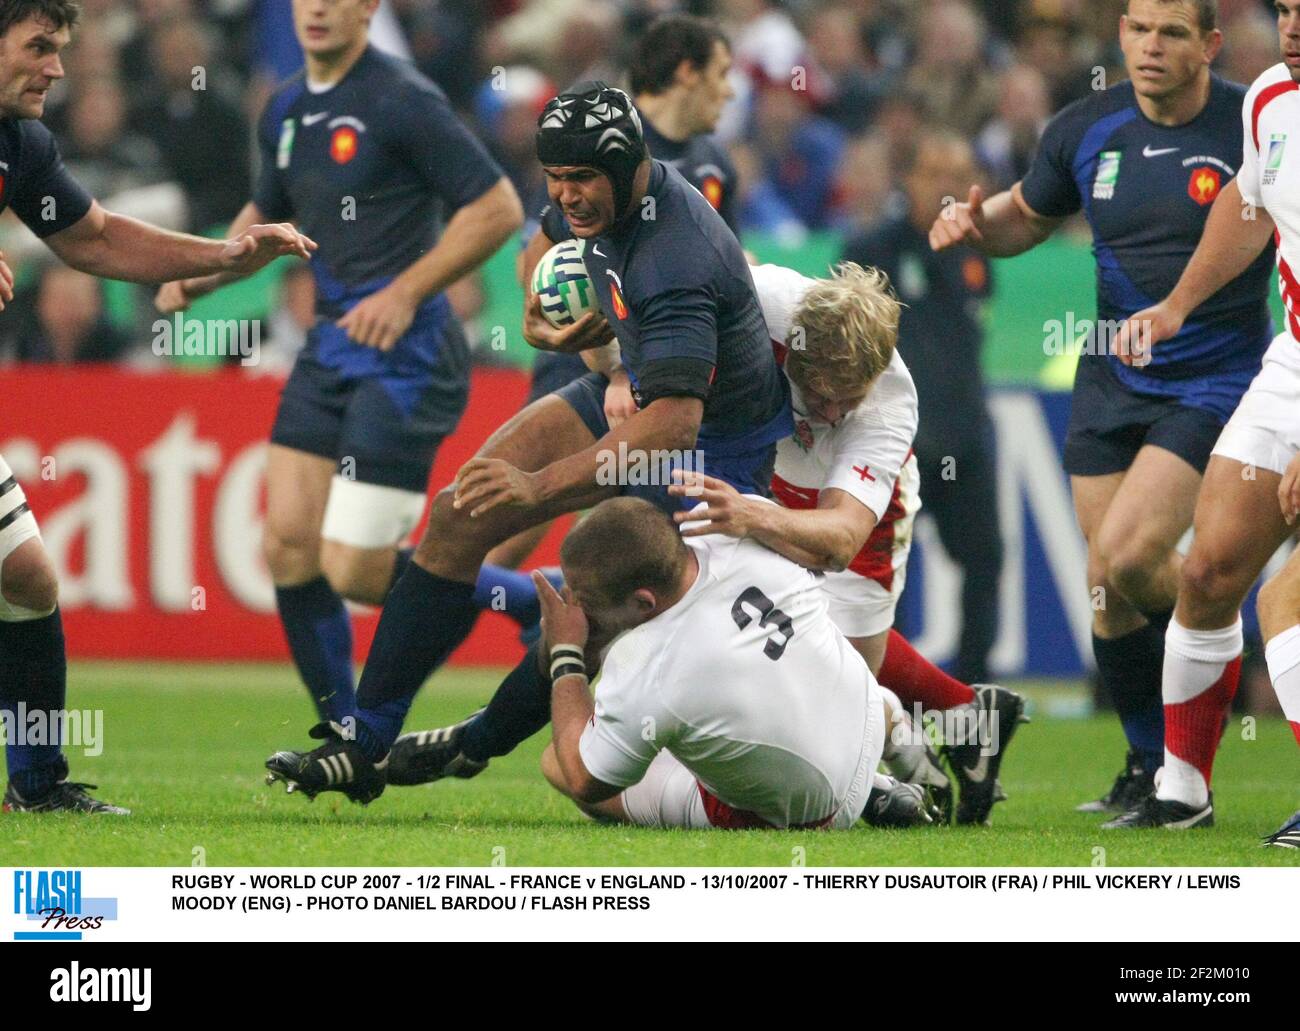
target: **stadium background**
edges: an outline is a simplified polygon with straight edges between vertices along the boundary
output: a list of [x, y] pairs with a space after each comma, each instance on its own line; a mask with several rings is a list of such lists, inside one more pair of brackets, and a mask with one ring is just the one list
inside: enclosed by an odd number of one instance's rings
[[[975, 143], [988, 189], [1004, 188], [1022, 174], [1045, 120], [1098, 82], [1121, 78], [1115, 35], [1122, 0], [858, 0], [851, 2], [532, 0], [385, 0], [371, 38], [408, 57], [442, 86], [506, 168], [533, 214], [545, 192], [531, 150], [532, 119], [557, 86], [592, 76], [619, 82], [621, 62], [638, 27], [656, 15], [680, 10], [721, 18], [733, 42], [737, 92], [720, 128], [740, 169], [742, 236], [756, 256], [818, 275], [837, 258], [843, 241], [892, 210], [901, 152], [924, 124], [950, 127]], [[311, 282], [304, 266], [284, 263], [193, 307], [192, 319], [260, 319], [262, 346], [257, 365], [154, 355], [150, 291], [95, 280], [57, 265], [9, 214], [0, 223], [0, 245], [18, 273], [19, 297], [0, 320], [0, 448], [24, 482], [60, 571], [70, 654], [75, 658], [287, 659], [258, 549], [261, 453], [282, 377], [311, 319]], [[107, 206], [177, 228], [217, 235], [246, 199], [254, 169], [249, 129], [272, 85], [301, 64], [285, 0], [84, 0], [84, 17], [66, 57], [68, 77], [51, 95], [46, 117], [73, 172]], [[1044, 323], [1091, 318], [1093, 269], [1086, 233], [1078, 225], [1028, 256], [996, 264], [983, 359], [999, 441], [999, 486], [1007, 551], [994, 668], [1000, 675], [1079, 677], [1090, 659], [1083, 551], [1058, 460], [1074, 359], [1047, 353]], [[531, 351], [521, 337], [513, 247], [451, 291], [476, 348], [471, 410], [436, 466], [435, 488], [523, 399]], [[954, 571], [922, 520], [908, 603], [918, 645], [935, 659], [948, 659], [956, 643]], [[1218, 71], [1246, 83], [1276, 60], [1276, 34], [1263, 0], [1220, 0], [1228, 45]], [[456, 658], [463, 663], [513, 663], [518, 650], [504, 617], [488, 616]], [[807, 76], [793, 109], [783, 87], [799, 69]], [[557, 530], [536, 557], [554, 560]], [[374, 625], [369, 616], [360, 627], [363, 647]]]

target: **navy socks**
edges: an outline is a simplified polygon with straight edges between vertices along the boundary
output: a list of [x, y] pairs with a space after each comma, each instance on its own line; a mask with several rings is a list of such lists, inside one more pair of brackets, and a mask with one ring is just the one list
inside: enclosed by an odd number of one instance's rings
[[[26, 713], [39, 711], [45, 714], [42, 722], [48, 729], [53, 714], [64, 710], [66, 703], [66, 665], [65, 644], [60, 611], [57, 607], [52, 613], [39, 619], [16, 622], [0, 621], [0, 709], [7, 710], [5, 718], [12, 732], [16, 732], [22, 702]], [[50, 789], [67, 770], [61, 760], [61, 741], [52, 741], [36, 744], [17, 744], [11, 735], [5, 742], [9, 779], [22, 798], [37, 799]]]
[[426, 679], [470, 633], [479, 613], [473, 602], [474, 586], [434, 575], [412, 561], [389, 592], [358, 690], [356, 739], [363, 752], [374, 761], [382, 759], [396, 739], [417, 691]]
[[461, 751], [467, 758], [480, 762], [506, 754], [549, 723], [551, 716], [551, 684], [540, 668], [538, 658], [539, 642], [531, 646], [521, 662], [504, 680], [485, 709], [461, 733]]
[[1094, 652], [1102, 682], [1111, 695], [1131, 749], [1148, 772], [1153, 772], [1162, 765], [1164, 756], [1164, 716], [1161, 690], [1165, 632], [1171, 613], [1149, 616], [1149, 625], [1110, 641], [1093, 636]]
[[322, 719], [340, 721], [353, 714], [355, 707], [353, 683], [353, 655], [351, 622], [343, 601], [322, 575], [299, 586], [276, 588], [277, 607], [293, 659]]

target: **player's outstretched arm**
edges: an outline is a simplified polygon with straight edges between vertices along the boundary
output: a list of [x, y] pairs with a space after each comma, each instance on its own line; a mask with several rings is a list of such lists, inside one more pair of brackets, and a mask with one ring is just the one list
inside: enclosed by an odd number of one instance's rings
[[725, 482], [695, 471], [675, 470], [674, 477], [680, 482], [668, 488], [670, 494], [707, 506], [673, 514], [676, 522], [694, 524], [682, 531], [684, 537], [718, 533], [738, 538], [748, 537], [808, 568], [830, 571], [843, 571], [861, 550], [878, 522], [874, 512], [848, 493], [837, 489], [822, 490], [816, 509], [795, 510], [743, 495]]
[[222, 242], [165, 230], [138, 220], [109, 212], [94, 201], [86, 215], [71, 226], [47, 237], [46, 242], [60, 259], [72, 267], [92, 275], [147, 284], [228, 271], [247, 276], [279, 256], [293, 254], [306, 258], [317, 245], [288, 224], [253, 226], [239, 236]]
[[1043, 216], [1034, 211], [1025, 200], [1019, 182], [1010, 189], [986, 200], [981, 187], [972, 185], [966, 202], [955, 202], [946, 206], [933, 223], [929, 237], [932, 250], [939, 251], [961, 244], [966, 244], [992, 257], [1010, 257], [1026, 252], [1046, 240], [1063, 220]]
[[1161, 302], [1132, 316], [1116, 335], [1115, 352], [1124, 364], [1139, 367], [1149, 363], [1152, 346], [1176, 335], [1191, 312], [1229, 283], [1242, 275], [1259, 256], [1275, 233], [1275, 225], [1270, 215], [1261, 208], [1246, 206], [1235, 178], [1221, 192], [1214, 202], [1199, 244], [1173, 291]]
[[355, 343], [385, 351], [391, 350], [410, 327], [419, 306], [428, 297], [441, 291], [477, 268], [503, 245], [523, 225], [523, 210], [515, 189], [507, 178], [503, 178], [476, 199], [456, 211], [435, 246], [396, 277], [389, 285], [365, 298], [336, 322]]

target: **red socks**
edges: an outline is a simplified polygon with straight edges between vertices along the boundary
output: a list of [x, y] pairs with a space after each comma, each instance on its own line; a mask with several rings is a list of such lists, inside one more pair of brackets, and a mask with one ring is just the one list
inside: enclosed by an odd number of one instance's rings
[[924, 709], [944, 710], [974, 701], [975, 693], [973, 689], [945, 673], [916, 651], [900, 633], [891, 629], [883, 662], [877, 678], [880, 683], [894, 691], [908, 708], [918, 701]]

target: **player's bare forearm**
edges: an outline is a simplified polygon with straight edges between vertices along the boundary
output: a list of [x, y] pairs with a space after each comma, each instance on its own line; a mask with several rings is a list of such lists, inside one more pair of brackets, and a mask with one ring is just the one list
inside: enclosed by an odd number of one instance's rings
[[559, 677], [552, 688], [552, 726], [554, 751], [571, 798], [588, 803], [600, 802], [615, 796], [621, 789], [604, 783], [591, 776], [582, 760], [579, 745], [584, 730], [594, 713], [594, 706], [586, 678], [574, 675]]
[[980, 186], [972, 186], [967, 202], [954, 201], [945, 206], [933, 223], [929, 236], [932, 249], [939, 251], [958, 245], [970, 246], [992, 257], [1010, 257], [1026, 252], [1047, 239], [1060, 223], [1060, 219], [1045, 217], [1033, 210], [1025, 200], [1019, 182], [1010, 189], [985, 200]]
[[847, 492], [837, 489], [822, 490], [817, 509], [792, 510], [742, 493], [726, 481], [692, 470], [681, 470], [674, 475], [679, 482], [670, 487], [670, 495], [682, 498], [687, 507], [673, 515], [686, 537], [717, 533], [739, 538], [750, 538], [809, 569], [836, 571], [845, 569], [866, 543], [878, 520], [874, 512]]
[[539, 500], [561, 500], [577, 498], [590, 493], [600, 474], [609, 472], [612, 456], [616, 465], [614, 473], [621, 477], [625, 471], [617, 468], [618, 456], [625, 454], [631, 459], [639, 457], [650, 467], [658, 468], [663, 464], [655, 460], [654, 452], [685, 452], [695, 447], [703, 410], [703, 402], [695, 398], [670, 396], [658, 399], [637, 412], [583, 451], [550, 464], [538, 472]]
[[47, 243], [60, 259], [72, 267], [95, 276], [145, 284], [152, 284], [211, 273], [221, 268], [224, 242], [166, 230], [132, 218], [106, 211], [94, 204], [90, 213], [76, 224], [47, 238]]
[[1265, 210], [1246, 206], [1235, 178], [1221, 192], [1213, 204], [1200, 243], [1166, 303], [1184, 318], [1221, 289], [1244, 273], [1266, 247], [1275, 230], [1273, 219]]
[[829, 570], [834, 568], [828, 564], [824, 553], [808, 550], [777, 534], [755, 533], [753, 539], [788, 559], [808, 569], [817, 570]]
[[984, 241], [973, 245], [990, 257], [1013, 257], [1031, 250], [1047, 239], [1059, 224], [1059, 220], [1045, 218], [1032, 211], [1024, 200], [1019, 182], [1009, 190], [994, 196], [985, 205]]
[[823, 492], [839, 494], [843, 500], [835, 503], [833, 507], [797, 510], [745, 500], [755, 508], [756, 524], [750, 536], [772, 550], [808, 568], [830, 571], [844, 570], [865, 544], [877, 522], [875, 514], [855, 499], [840, 491]]
[[504, 177], [480, 197], [456, 211], [435, 246], [395, 278], [393, 287], [406, 293], [415, 305], [441, 291], [481, 265], [505, 243], [523, 224], [523, 209], [513, 185]]

